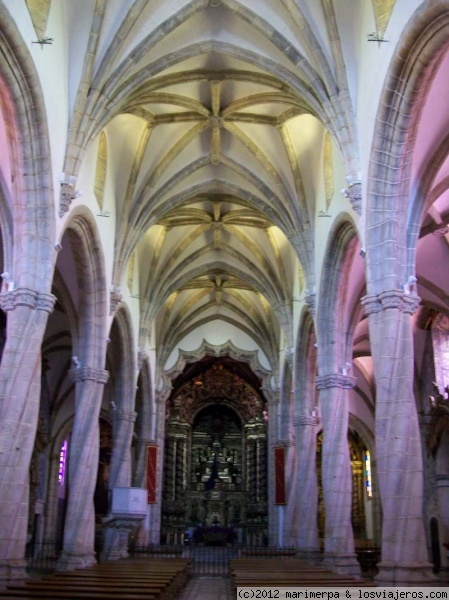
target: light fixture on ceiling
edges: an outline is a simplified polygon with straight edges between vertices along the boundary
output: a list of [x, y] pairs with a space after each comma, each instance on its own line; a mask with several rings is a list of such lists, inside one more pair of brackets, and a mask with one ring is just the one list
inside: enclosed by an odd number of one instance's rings
[[379, 43], [389, 42], [389, 40], [385, 40], [385, 39], [374, 32], [367, 34], [367, 41], [372, 42], [381, 42]]

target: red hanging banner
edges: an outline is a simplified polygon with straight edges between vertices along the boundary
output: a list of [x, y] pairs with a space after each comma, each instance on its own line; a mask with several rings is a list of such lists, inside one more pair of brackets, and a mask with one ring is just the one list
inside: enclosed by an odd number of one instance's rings
[[285, 447], [278, 447], [274, 448], [275, 458], [275, 505], [282, 505], [286, 504], [285, 483]]
[[147, 480], [148, 504], [153, 504], [157, 502], [156, 490], [157, 480], [157, 453], [158, 447], [155, 445], [147, 445]]

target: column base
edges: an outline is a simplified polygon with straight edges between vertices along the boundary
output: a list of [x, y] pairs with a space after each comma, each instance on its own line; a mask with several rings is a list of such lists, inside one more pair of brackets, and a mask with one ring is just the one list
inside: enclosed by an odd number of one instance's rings
[[351, 576], [355, 578], [361, 578], [361, 568], [355, 553], [347, 554], [325, 553], [322, 560], [322, 565], [328, 567], [337, 573]]
[[11, 559], [9, 560], [4, 560], [0, 561], [0, 589], [5, 589], [7, 584], [23, 582], [28, 576], [26, 571], [27, 563], [25, 559]]
[[57, 571], [65, 571], [77, 569], [86, 567], [91, 566], [97, 564], [96, 555], [92, 552], [80, 553], [63, 551], [57, 563], [56, 568]]
[[384, 561], [377, 564], [378, 574], [373, 578], [378, 586], [389, 587], [418, 586], [431, 586], [440, 584], [433, 571], [433, 566], [429, 563], [408, 563], [398, 564]]

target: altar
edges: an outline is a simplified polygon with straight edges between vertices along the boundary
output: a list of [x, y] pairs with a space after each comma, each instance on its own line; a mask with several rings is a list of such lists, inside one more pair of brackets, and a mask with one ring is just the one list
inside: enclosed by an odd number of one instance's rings
[[202, 544], [210, 546], [223, 546], [227, 544], [235, 543], [237, 535], [233, 527], [223, 527], [215, 526], [209, 527], [195, 527], [193, 534], [193, 544]]

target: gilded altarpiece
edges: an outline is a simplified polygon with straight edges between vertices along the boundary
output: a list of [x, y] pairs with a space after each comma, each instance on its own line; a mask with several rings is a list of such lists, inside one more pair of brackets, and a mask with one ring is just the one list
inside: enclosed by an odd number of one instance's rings
[[267, 429], [263, 414], [264, 398], [243, 379], [219, 364], [215, 364], [196, 378], [184, 385], [172, 395], [168, 403], [167, 413], [162, 520], [162, 543], [179, 543], [185, 540], [186, 531], [190, 543], [221, 544], [238, 542], [260, 545], [266, 542], [267, 530]]

